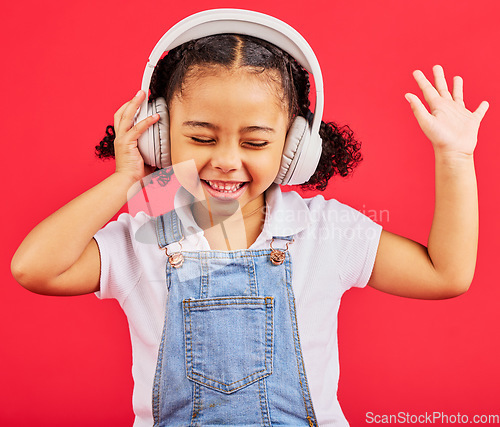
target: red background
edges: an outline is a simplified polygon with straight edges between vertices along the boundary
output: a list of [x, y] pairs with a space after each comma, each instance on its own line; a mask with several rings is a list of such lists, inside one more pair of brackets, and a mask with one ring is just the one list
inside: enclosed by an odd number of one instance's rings
[[366, 411], [378, 414], [442, 412], [449, 414], [500, 414], [498, 395], [500, 342], [498, 335], [500, 292], [495, 268], [498, 264], [499, 153], [497, 125], [500, 121], [499, 31], [500, 3], [496, 0], [339, 0], [278, 3], [267, 1], [202, 2], [91, 0], [85, 2], [33, 1], [4, 4], [0, 28], [2, 44], [1, 90], [2, 94], [2, 227], [0, 309], [0, 424], [7, 426], [131, 426], [131, 352], [126, 319], [115, 301], [100, 302], [94, 295], [79, 297], [45, 297], [29, 293], [11, 279], [9, 264], [14, 251], [31, 228], [63, 204], [112, 173], [113, 163], [97, 161], [92, 151], [116, 109], [138, 91], [145, 62], [154, 44], [172, 24], [192, 13], [212, 7], [245, 7], [273, 15], [291, 24], [307, 38], [319, 58], [325, 79], [326, 119], [349, 124], [363, 142], [364, 161], [351, 179], [333, 181], [325, 193], [367, 213], [389, 211], [379, 220], [386, 229], [426, 243], [433, 209], [433, 151], [415, 120], [403, 93], [411, 91], [420, 95], [411, 74], [417, 67], [430, 77], [433, 64], [442, 64], [450, 83], [452, 75], [463, 76], [466, 105], [474, 110], [484, 98], [491, 104], [481, 127], [476, 157], [480, 202], [480, 242], [476, 274], [469, 293], [447, 301], [417, 301], [386, 295], [371, 289], [349, 291], [344, 297], [339, 317], [341, 378], [338, 397], [352, 426], [364, 425]]

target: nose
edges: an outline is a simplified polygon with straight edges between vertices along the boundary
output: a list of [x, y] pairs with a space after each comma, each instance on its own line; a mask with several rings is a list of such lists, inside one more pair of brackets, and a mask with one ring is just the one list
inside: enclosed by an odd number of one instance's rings
[[239, 169], [242, 165], [238, 144], [218, 144], [215, 148], [212, 153], [211, 162], [212, 167], [216, 168], [225, 173]]

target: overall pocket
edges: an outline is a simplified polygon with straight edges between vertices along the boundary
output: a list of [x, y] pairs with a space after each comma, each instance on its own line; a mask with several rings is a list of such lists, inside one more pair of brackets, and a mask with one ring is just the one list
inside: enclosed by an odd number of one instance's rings
[[273, 297], [256, 297], [231, 296], [214, 298], [183, 300], [186, 373], [188, 379], [226, 394], [232, 393], [272, 373], [273, 337]]

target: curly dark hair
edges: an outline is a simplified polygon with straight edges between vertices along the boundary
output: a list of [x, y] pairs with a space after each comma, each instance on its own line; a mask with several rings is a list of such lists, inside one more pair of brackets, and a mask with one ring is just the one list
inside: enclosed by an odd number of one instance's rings
[[[245, 35], [222, 34], [209, 36], [187, 42], [170, 50], [158, 63], [152, 76], [150, 87], [150, 101], [159, 97], [164, 97], [168, 107], [174, 95], [182, 90], [187, 77], [199, 76], [212, 71], [213, 67], [223, 67], [227, 68], [244, 67], [250, 72], [259, 73], [282, 87], [282, 100], [288, 105], [290, 125], [296, 114], [311, 119], [309, 94], [310, 90], [309, 74], [293, 57], [274, 45], [264, 40]], [[320, 133], [322, 140], [322, 153], [316, 171], [306, 183], [299, 185], [303, 189], [315, 189], [324, 191], [331, 177], [337, 174], [343, 177], [348, 176], [362, 159], [360, 151], [361, 143], [354, 139], [353, 132], [347, 125], [340, 127], [334, 122], [321, 122]], [[115, 134], [113, 126], [107, 126], [105, 136], [96, 147], [96, 155], [100, 158], [115, 157], [113, 144]], [[276, 70], [279, 78], [275, 77], [277, 73], [263, 73], [269, 70]]]

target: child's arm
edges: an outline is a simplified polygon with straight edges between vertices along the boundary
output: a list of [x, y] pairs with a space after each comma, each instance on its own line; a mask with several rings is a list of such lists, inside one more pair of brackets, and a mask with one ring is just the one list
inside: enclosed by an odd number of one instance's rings
[[459, 77], [454, 78], [453, 94], [449, 94], [442, 67], [436, 65], [433, 69], [435, 81], [435, 87], [428, 81], [421, 71], [415, 71], [414, 76], [430, 109], [430, 114], [416, 95], [410, 94], [405, 95], [424, 134], [432, 141], [435, 154], [435, 210], [427, 248], [411, 240], [383, 231], [381, 237], [373, 271], [369, 285], [377, 289], [391, 294], [415, 298], [430, 299], [448, 298], [459, 295], [468, 289], [472, 280], [475, 268], [478, 236], [478, 206], [473, 154], [476, 144], [479, 125], [488, 108], [488, 103], [483, 101], [474, 113], [466, 109], [463, 100], [463, 80]]
[[11, 270], [14, 277], [22, 286], [36, 293], [52, 295], [73, 295], [89, 293], [99, 290], [100, 268], [99, 250], [93, 237], [96, 232], [106, 224], [127, 201], [127, 192], [133, 183], [142, 178], [146, 172], [143, 160], [137, 148], [137, 138], [150, 126], [157, 121], [158, 117], [150, 117], [133, 126], [134, 115], [146, 95], [141, 91], [137, 96], [122, 106], [114, 115], [114, 123], [116, 138], [114, 143], [116, 164], [116, 171], [111, 176], [67, 204], [36, 226], [23, 241], [12, 259]]

